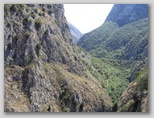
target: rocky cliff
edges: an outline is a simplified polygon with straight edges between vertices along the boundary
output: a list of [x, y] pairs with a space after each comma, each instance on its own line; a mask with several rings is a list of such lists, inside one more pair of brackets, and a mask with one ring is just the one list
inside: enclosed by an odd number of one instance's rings
[[79, 58], [79, 54], [77, 52], [77, 47], [73, 45], [72, 38], [67, 21], [64, 15], [64, 10], [63, 5], [59, 4], [50, 5], [48, 4], [45, 5], [41, 4], [37, 5], [33, 4], [22, 5], [24, 4], [14, 4], [12, 5], [4, 5], [4, 68], [5, 72], [4, 79], [4, 93], [5, 91], [4, 100], [4, 111], [7, 112], [67, 112], [71, 111], [72, 112], [77, 111], [82, 112], [107, 111], [111, 111], [111, 104], [110, 99], [106, 93], [105, 93], [100, 84], [95, 77], [92, 76], [90, 72], [86, 70]]

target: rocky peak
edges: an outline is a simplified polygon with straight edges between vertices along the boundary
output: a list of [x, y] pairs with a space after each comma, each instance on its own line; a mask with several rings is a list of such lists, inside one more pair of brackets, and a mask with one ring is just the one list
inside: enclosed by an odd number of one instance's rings
[[115, 4], [112, 9], [108, 16], [107, 17], [105, 21], [105, 22], [110, 21], [116, 22], [119, 26], [122, 26], [128, 23], [141, 19], [147, 18], [148, 16], [148, 5], [146, 4]]

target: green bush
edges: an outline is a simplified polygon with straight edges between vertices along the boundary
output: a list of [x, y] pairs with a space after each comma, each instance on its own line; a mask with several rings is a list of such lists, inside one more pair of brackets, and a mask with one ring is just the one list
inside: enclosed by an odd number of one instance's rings
[[36, 53], [39, 58], [41, 48], [41, 44], [38, 43], [36, 46]]
[[26, 9], [27, 13], [29, 10], [29, 8], [27, 6]]
[[70, 112], [70, 109], [66, 107], [64, 107], [63, 110], [63, 112]]
[[39, 14], [39, 16], [43, 16], [44, 14], [44, 12], [40, 11]]
[[25, 34], [26, 38], [29, 38], [30, 34], [31, 33], [27, 32]]
[[31, 12], [31, 16], [34, 20], [35, 19], [35, 15], [34, 12]]
[[28, 22], [28, 16], [26, 16], [23, 20], [23, 25], [26, 26]]
[[33, 20], [30, 18], [29, 21], [31, 24]]
[[39, 51], [41, 48], [41, 44], [37, 44], [36, 47]]
[[10, 10], [14, 12], [19, 10], [20, 6], [19, 4], [13, 4], [10, 9]]
[[42, 21], [40, 19], [36, 19], [38, 20], [35, 20], [35, 27], [38, 31], [41, 26], [42, 25]]
[[9, 7], [6, 3], [4, 6], [4, 11], [7, 12], [9, 11]]

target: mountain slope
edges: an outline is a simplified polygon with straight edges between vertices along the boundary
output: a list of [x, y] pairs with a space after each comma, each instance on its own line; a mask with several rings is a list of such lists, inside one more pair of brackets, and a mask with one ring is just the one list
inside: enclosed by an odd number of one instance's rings
[[4, 68], [5, 72], [4, 79], [4, 111], [7, 112], [70, 112], [78, 111], [82, 112], [105, 111], [111, 111], [112, 104], [107, 94], [105, 93], [97, 79], [89, 72], [91, 71], [86, 70], [79, 58], [79, 53], [75, 50], [79, 49], [74, 45], [73, 46], [72, 38], [67, 21], [65, 18], [64, 13], [63, 5], [59, 4], [52, 5], [48, 4], [44, 5], [45, 4], [30, 4], [26, 5], [20, 4], [15, 4], [11, 5], [4, 5], [4, 22]]
[[[116, 58], [120, 59], [124, 57], [128, 59], [136, 59], [140, 56], [143, 51], [144, 53], [143, 57], [144, 59], [146, 55], [147, 57], [147, 46], [148, 26], [148, 5], [142, 5], [138, 4], [134, 5], [128, 4], [129, 5], [117, 4], [115, 5], [114, 5], [106, 20], [103, 25], [102, 25], [96, 29], [88, 33], [83, 35], [77, 43], [78, 46], [80, 46], [86, 50], [91, 52], [94, 56], [101, 58]], [[133, 45], [131, 48], [132, 43], [138, 43], [134, 46], [139, 48], [142, 44], [143, 45], [142, 50], [138, 51], [139, 52], [135, 51], [134, 54], [130, 55], [131, 52], [128, 51], [129, 49], [134, 48]], [[127, 22], [119, 27], [119, 26], [119, 18], [121, 22]], [[140, 40], [140, 42], [138, 42], [138, 38], [142, 35], [143, 35], [144, 39]], [[127, 12], [127, 14], [123, 13]], [[127, 19], [124, 17], [128, 17]], [[126, 55], [123, 54], [125, 53]]]
[[74, 26], [70, 23], [68, 23], [70, 29], [73, 39], [74, 42], [76, 43], [83, 34]]
[[[85, 34], [81, 37], [77, 43], [77, 45], [83, 48], [95, 57], [99, 58], [99, 61], [93, 60], [92, 59], [93, 63], [96, 63], [98, 69], [100, 74], [102, 75], [101, 78], [101, 82], [102, 86], [111, 98], [114, 105], [114, 109], [120, 101], [120, 97], [123, 92], [123, 91], [127, 89], [127, 84], [135, 79], [133, 78], [132, 80], [133, 74], [132, 74], [134, 70], [133, 70], [138, 64], [143, 62], [148, 56], [148, 5], [132, 4], [127, 4], [125, 5], [121, 4], [117, 4], [115, 5], [114, 5], [106, 20], [101, 26], [90, 32]], [[140, 80], [136, 82], [138, 83], [141, 80], [139, 79]]]
[[[140, 60], [146, 57], [148, 53], [147, 52], [147, 47], [146, 49], [148, 42], [148, 20], [147, 18], [145, 19], [136, 21], [126, 25], [120, 28], [110, 35], [106, 40], [107, 41], [104, 41], [100, 44], [96, 46], [98, 47], [90, 52], [95, 56], [99, 57], [99, 58], [103, 57], [108, 58], [122, 59], [129, 60]], [[140, 58], [137, 57], [142, 54], [143, 54], [145, 55], [140, 56]], [[144, 52], [146, 53], [143, 53]]]
[[78, 40], [77, 45], [82, 47], [83, 48], [87, 51], [90, 51], [99, 47], [96, 45], [98, 45], [107, 39], [111, 34], [113, 32], [117, 30], [119, 26], [115, 23], [113, 22], [107, 22], [105, 23], [99, 27], [94, 30], [90, 32], [85, 34]]

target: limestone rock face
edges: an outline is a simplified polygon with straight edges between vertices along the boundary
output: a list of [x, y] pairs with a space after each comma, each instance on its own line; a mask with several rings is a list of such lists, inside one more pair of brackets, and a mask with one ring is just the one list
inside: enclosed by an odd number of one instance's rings
[[5, 67], [4, 86], [5, 90], [4, 101], [4, 111], [7, 112], [69, 112], [78, 111], [82, 112], [107, 111], [111, 111], [111, 104], [110, 99], [106, 93], [105, 93], [100, 84], [90, 73], [86, 71], [79, 58], [77, 51], [77, 47], [73, 44], [71, 35], [66, 18], [65, 19], [63, 5], [59, 4], [50, 5], [38, 4], [31, 4], [25, 5], [15, 4], [13, 5], [4, 5], [4, 62]]
[[125, 4], [115, 4], [112, 9], [107, 18], [106, 17], [106, 21], [111, 21], [115, 22], [120, 26], [122, 26], [128, 23], [139, 20], [139, 19], [143, 19], [148, 17], [148, 5], [146, 4], [127, 4], [129, 5]]

